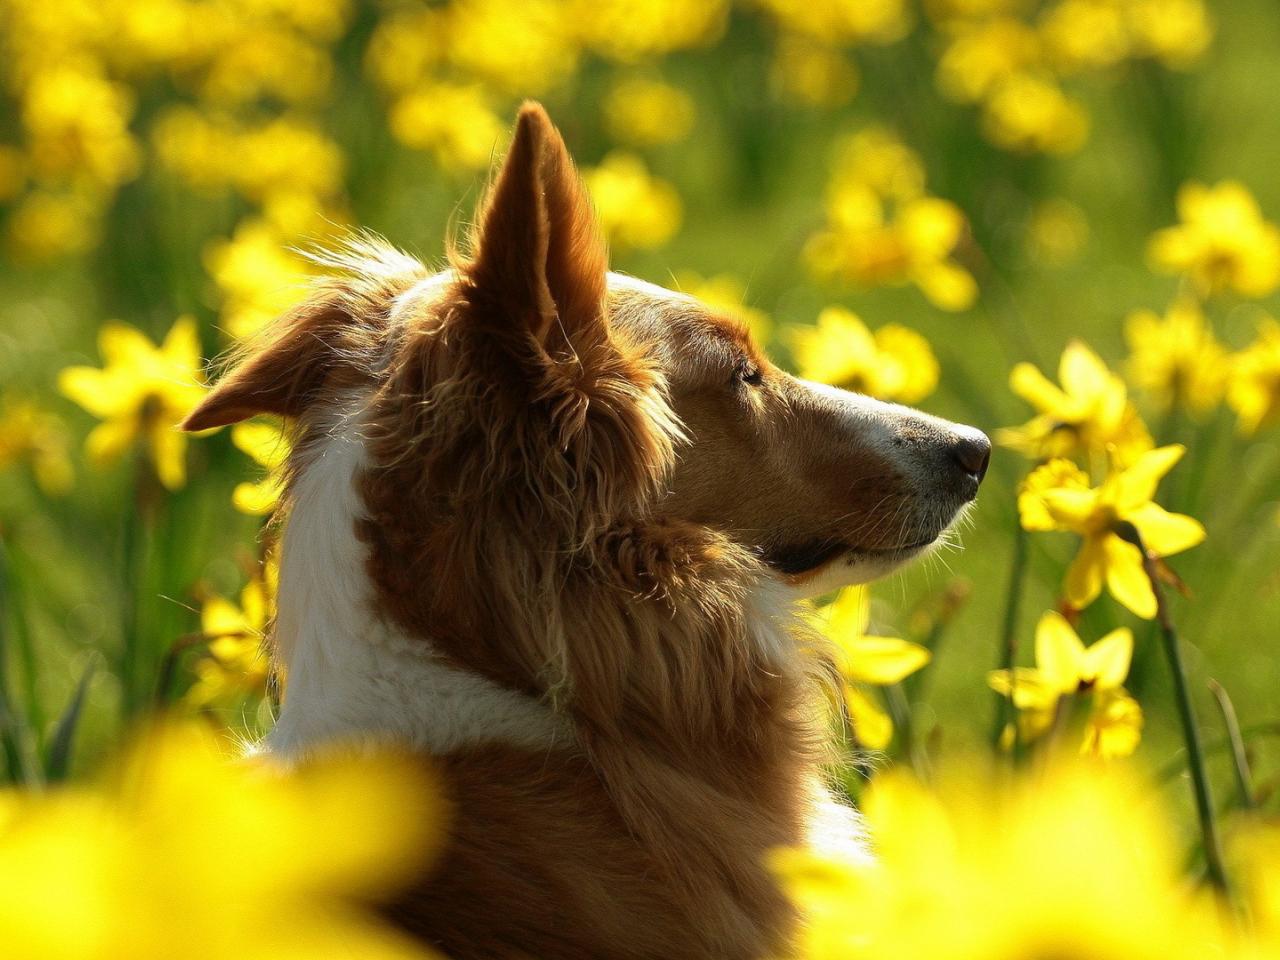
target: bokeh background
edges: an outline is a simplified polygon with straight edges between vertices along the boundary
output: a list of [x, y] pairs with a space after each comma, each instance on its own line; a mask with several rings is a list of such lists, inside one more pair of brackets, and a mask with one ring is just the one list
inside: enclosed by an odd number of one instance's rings
[[[615, 267], [742, 313], [784, 365], [997, 432], [1040, 413], [1009, 387], [1015, 363], [1031, 362], [1053, 380], [1067, 342], [1079, 338], [1113, 371], [1156, 442], [1188, 446], [1157, 500], [1204, 523], [1206, 542], [1170, 560], [1188, 593], [1172, 600], [1222, 795], [1232, 778], [1207, 680], [1216, 677], [1234, 701], [1264, 794], [1275, 781], [1280, 593], [1279, 337], [1265, 338], [1280, 279], [1280, 241], [1268, 218], [1280, 216], [1280, 7], [1269, 0], [526, 0], [458, 0], [438, 4], [284, 0], [0, 0], [0, 740], [3, 776], [29, 782], [90, 765], [154, 707], [202, 714], [233, 735], [254, 735], [269, 725], [272, 697], [257, 642], [270, 614], [270, 468], [284, 451], [274, 424], [180, 441], [172, 428], [206, 383], [205, 364], [302, 297], [309, 266], [296, 250], [361, 226], [432, 263], [465, 227], [522, 98], [540, 98], [565, 134], [607, 226]], [[875, 707], [910, 725], [913, 751], [992, 740], [1000, 700], [987, 684], [1010, 636], [1029, 665], [1036, 621], [1062, 604], [1063, 577], [1080, 541], [1068, 532], [1019, 533], [1016, 489], [1039, 457], [1001, 446], [962, 544], [873, 589], [871, 630], [930, 645], [933, 658], [908, 684], [869, 690]], [[1154, 625], [1104, 594], [1072, 620], [1087, 643], [1122, 625], [1136, 636], [1127, 688], [1146, 713], [1138, 756], [1177, 771], [1182, 744]], [[1094, 484], [1107, 472], [1105, 443], [1083, 453]], [[1129, 321], [1136, 310], [1163, 318], [1171, 308], [1184, 319], [1153, 328]], [[1026, 557], [1017, 606], [1006, 628], [1017, 552]]]

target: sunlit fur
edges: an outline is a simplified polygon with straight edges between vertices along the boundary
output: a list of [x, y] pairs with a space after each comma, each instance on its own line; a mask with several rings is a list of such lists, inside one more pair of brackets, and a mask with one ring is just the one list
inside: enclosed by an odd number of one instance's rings
[[[510, 153], [483, 209], [468, 250], [440, 275], [370, 240], [326, 259], [333, 273], [307, 302], [251, 347], [187, 422], [202, 430], [266, 411], [291, 418], [297, 435], [290, 462], [275, 655], [288, 674], [287, 699], [264, 749], [289, 759], [333, 738], [394, 737], [433, 757], [452, 799], [448, 844], [434, 870], [385, 911], [405, 929], [456, 958], [755, 958], [782, 952], [794, 918], [761, 862], [767, 849], [807, 839], [859, 850], [857, 818], [821, 788], [823, 713], [834, 668], [820, 641], [804, 631], [793, 604], [802, 591], [883, 574], [941, 534], [973, 491], [939, 464], [955, 433], [939, 420], [796, 381], [770, 365], [742, 327], [687, 298], [609, 274], [595, 219], [559, 136], [538, 106], [522, 110]], [[759, 366], [759, 382], [738, 382], [744, 359]]]

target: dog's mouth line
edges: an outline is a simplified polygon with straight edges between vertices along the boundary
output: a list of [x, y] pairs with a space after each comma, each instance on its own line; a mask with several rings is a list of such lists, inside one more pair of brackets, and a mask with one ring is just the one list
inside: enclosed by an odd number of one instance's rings
[[787, 575], [805, 574], [840, 557], [855, 559], [882, 559], [898, 557], [926, 548], [937, 540], [940, 533], [909, 543], [888, 547], [868, 548], [837, 540], [815, 540], [791, 544], [785, 544], [763, 549], [762, 558], [768, 565]]

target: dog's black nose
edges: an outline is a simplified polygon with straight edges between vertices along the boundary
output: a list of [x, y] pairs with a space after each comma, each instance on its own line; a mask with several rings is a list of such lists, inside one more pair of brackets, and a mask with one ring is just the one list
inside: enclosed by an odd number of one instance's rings
[[949, 450], [956, 464], [979, 484], [984, 477], [989, 465], [991, 445], [986, 435], [980, 431], [968, 427], [956, 435]]

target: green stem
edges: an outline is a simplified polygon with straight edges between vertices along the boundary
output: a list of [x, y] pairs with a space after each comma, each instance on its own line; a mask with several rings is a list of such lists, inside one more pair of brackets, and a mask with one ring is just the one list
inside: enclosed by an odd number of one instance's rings
[[1194, 797], [1200, 824], [1208, 877], [1216, 887], [1225, 891], [1228, 885], [1215, 821], [1213, 804], [1199, 727], [1194, 712], [1186, 669], [1176, 629], [1171, 619], [1166, 600], [1156, 567], [1156, 557], [1147, 550], [1136, 527], [1126, 521], [1117, 525], [1115, 532], [1123, 539], [1135, 545], [1140, 551], [1143, 567], [1157, 601], [1157, 619], [1172, 677], [1176, 701], [1187, 750]]
[[1015, 512], [1015, 526], [1013, 550], [1000, 645], [1000, 668], [1008, 671], [1011, 689], [1008, 696], [996, 694], [996, 712], [991, 742], [998, 748], [1004, 729], [1010, 721], [1013, 709], [1014, 691], [1014, 670], [1018, 653], [1017, 625], [1027, 565], [1027, 534], [1021, 524], [1019, 516]]
[[1222, 714], [1230, 747], [1240, 804], [1243, 809], [1253, 809], [1256, 805], [1249, 762], [1244, 741], [1234, 706], [1225, 689], [1216, 679], [1209, 679], [1208, 686], [1216, 701]]

